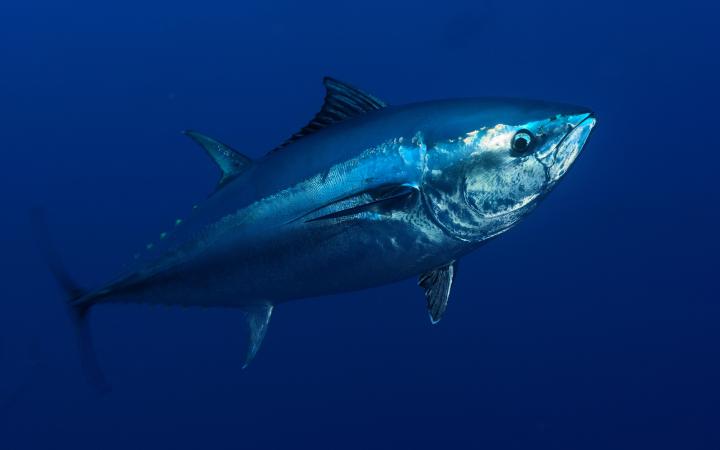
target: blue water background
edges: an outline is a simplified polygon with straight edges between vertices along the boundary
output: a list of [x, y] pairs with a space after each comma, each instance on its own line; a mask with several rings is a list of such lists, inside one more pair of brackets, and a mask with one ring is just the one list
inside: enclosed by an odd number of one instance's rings
[[[718, 292], [720, 168], [718, 7], [716, 2], [543, 1], [447, 0], [442, 2], [136, 1], [126, 2], [9, 0], [0, 5], [0, 187], [2, 193], [0, 331], [0, 449], [388, 449], [392, 448], [575, 449], [720, 449], [720, 296]], [[446, 318], [431, 327], [416, 280], [351, 294], [291, 303], [277, 309], [261, 352], [248, 370], [241, 371], [245, 334], [241, 312], [118, 305], [98, 308], [91, 320], [100, 360], [114, 388], [109, 395], [99, 398], [83, 380], [72, 330], [58, 290], [39, 257], [27, 222], [30, 207], [45, 206], [53, 235], [69, 269], [82, 284], [92, 287], [113, 276], [144, 247], [212, 190], [218, 174], [203, 152], [178, 132], [186, 127], [201, 130], [256, 158], [304, 125], [320, 106], [324, 74], [346, 80], [394, 104], [431, 99], [490, 95], [535, 98], [588, 105], [598, 113], [599, 125], [573, 170], [534, 214], [510, 232], [462, 260]]]

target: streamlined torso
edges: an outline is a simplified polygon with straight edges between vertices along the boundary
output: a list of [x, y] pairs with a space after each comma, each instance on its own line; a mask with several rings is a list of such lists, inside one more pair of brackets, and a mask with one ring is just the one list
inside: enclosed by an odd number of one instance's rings
[[[259, 160], [250, 171], [221, 188], [165, 241], [158, 244], [160, 254], [113, 287], [113, 301], [122, 296], [142, 296], [148, 302], [213, 306], [240, 306], [263, 302], [279, 302], [370, 287], [410, 277], [451, 261], [474, 244], [452, 237], [433, 217], [422, 192], [429, 148], [412, 111], [378, 111], [306, 137]], [[408, 125], [392, 127], [387, 124], [399, 121]]]

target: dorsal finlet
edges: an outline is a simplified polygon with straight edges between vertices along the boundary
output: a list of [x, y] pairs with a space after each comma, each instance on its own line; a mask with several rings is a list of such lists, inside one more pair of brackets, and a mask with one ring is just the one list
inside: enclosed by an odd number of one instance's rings
[[327, 92], [321, 109], [307, 125], [273, 150], [274, 151], [284, 147], [308, 135], [333, 124], [341, 122], [349, 118], [359, 116], [369, 112], [383, 109], [387, 106], [385, 102], [370, 94], [364, 92], [359, 89], [330, 77], [326, 77], [322, 80]]
[[188, 130], [182, 132], [201, 146], [220, 169], [222, 173], [221, 178], [218, 183], [218, 187], [221, 187], [234, 178], [249, 168], [252, 163], [251, 159], [245, 156], [228, 146], [214, 139], [194, 131]]

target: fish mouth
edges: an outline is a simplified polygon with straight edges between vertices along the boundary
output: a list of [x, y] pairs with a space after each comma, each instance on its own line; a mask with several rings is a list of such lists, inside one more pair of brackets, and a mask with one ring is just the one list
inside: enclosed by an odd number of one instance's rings
[[581, 152], [597, 122], [597, 117], [593, 112], [579, 114], [569, 121], [573, 128], [556, 144], [554, 152], [553, 150], [543, 163], [548, 169], [549, 180], [552, 182], [556, 181], [565, 174]]

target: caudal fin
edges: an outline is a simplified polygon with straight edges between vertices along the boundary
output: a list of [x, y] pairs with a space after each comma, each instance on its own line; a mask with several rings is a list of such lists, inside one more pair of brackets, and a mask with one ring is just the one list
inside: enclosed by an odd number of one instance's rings
[[108, 392], [110, 388], [97, 361], [87, 320], [92, 304], [93, 303], [81, 301], [88, 293], [83, 289], [69, 276], [52, 244], [46, 223], [43, 210], [34, 208], [31, 212], [31, 222], [41, 251], [51, 272], [66, 296], [66, 305], [75, 329], [79, 347], [82, 367], [88, 382], [102, 393]]

